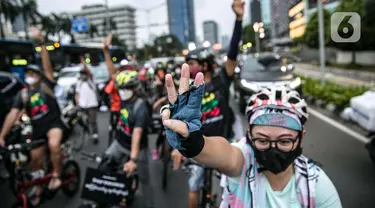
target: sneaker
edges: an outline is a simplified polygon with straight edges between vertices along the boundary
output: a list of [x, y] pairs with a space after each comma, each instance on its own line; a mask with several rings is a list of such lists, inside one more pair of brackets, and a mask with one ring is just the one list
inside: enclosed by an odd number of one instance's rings
[[159, 151], [156, 149], [155, 148], [152, 152], [152, 159], [154, 160], [158, 160], [159, 158]]

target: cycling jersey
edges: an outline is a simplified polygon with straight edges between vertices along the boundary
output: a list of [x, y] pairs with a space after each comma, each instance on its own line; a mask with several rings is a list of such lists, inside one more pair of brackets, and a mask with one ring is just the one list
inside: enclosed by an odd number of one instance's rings
[[119, 97], [118, 91], [113, 80], [111, 80], [105, 88], [104, 90], [107, 94], [111, 95], [111, 111], [116, 112], [120, 110], [120, 102], [121, 104], [120, 95]]
[[[61, 118], [61, 114], [60, 109], [56, 100], [53, 96], [53, 89], [56, 83], [46, 79], [44, 79], [38, 89], [33, 90], [27, 89], [27, 96], [25, 101], [21, 90], [18, 94], [15, 99], [12, 107], [20, 110], [25, 109], [27, 114], [31, 119], [31, 121], [33, 128], [33, 139], [39, 139], [46, 138], [47, 131], [53, 128], [62, 128]], [[50, 93], [42, 89], [42, 84], [43, 84], [50, 89]]]
[[132, 135], [134, 128], [142, 128], [142, 135], [140, 145], [140, 149], [146, 148], [148, 143], [147, 131], [148, 125], [148, 109], [146, 103], [140, 98], [135, 99], [137, 100], [131, 101], [121, 102], [121, 107], [119, 112], [120, 112], [117, 125], [117, 134], [116, 136], [118, 141], [123, 147], [127, 149], [131, 149]]
[[239, 142], [232, 144], [241, 150], [245, 160], [240, 176], [235, 178], [228, 177], [226, 183], [226, 187], [223, 194], [223, 200], [220, 207], [223, 208], [233, 207], [240, 208], [251, 208], [260, 207], [269, 208], [273, 207], [310, 208], [321, 208], [325, 207], [336, 208], [341, 208], [341, 203], [337, 192], [334, 186], [326, 174], [311, 160], [303, 156], [298, 157], [294, 163], [294, 174], [286, 186], [282, 191], [273, 191], [265, 175], [258, 171], [259, 165], [255, 160], [254, 153], [250, 145], [246, 143], [246, 138]]
[[226, 138], [230, 138], [229, 130], [232, 126], [233, 120], [231, 122], [231, 113], [229, 105], [229, 95], [230, 97], [229, 89], [232, 81], [232, 77], [229, 77], [224, 68], [219, 75], [215, 77], [214, 76], [210, 83], [206, 83], [205, 93], [202, 102], [202, 117], [201, 121], [203, 126], [203, 135], [208, 136], [221, 136]]

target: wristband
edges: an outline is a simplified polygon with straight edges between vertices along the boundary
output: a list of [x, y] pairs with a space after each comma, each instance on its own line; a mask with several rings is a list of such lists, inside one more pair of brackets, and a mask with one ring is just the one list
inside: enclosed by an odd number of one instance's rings
[[184, 150], [179, 150], [182, 155], [187, 158], [192, 158], [200, 154], [204, 147], [205, 141], [203, 136], [202, 131], [198, 130], [199, 131], [192, 132], [190, 133], [188, 138], [186, 139], [185, 139], [181, 137], [183, 136], [179, 135], [181, 142], [181, 146], [182, 146]]

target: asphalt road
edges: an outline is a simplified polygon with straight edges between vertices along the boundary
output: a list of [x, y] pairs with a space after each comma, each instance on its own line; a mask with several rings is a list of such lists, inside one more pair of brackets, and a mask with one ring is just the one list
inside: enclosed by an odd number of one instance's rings
[[[355, 207], [368, 208], [375, 207], [375, 173], [374, 168], [364, 148], [364, 144], [316, 117], [311, 115], [306, 128], [307, 132], [306, 138], [303, 142], [304, 154], [323, 164], [323, 169], [328, 175], [336, 186], [342, 201], [343, 207]], [[166, 192], [162, 191], [161, 186], [161, 176], [162, 170], [160, 161], [150, 161], [150, 171], [155, 193], [156, 208], [183, 208], [187, 207], [187, 175], [180, 171], [176, 172], [170, 172], [169, 177], [169, 185]], [[45, 208], [73, 208], [77, 207], [81, 200], [79, 194], [72, 198], [67, 197], [60, 192], [52, 201], [47, 202], [40, 207]], [[103, 152], [107, 144], [108, 113], [100, 113], [99, 118], [99, 126], [101, 142], [98, 146], [87, 144], [85, 148], [88, 151]], [[83, 174], [86, 167], [91, 166], [95, 166], [85, 161], [79, 161]], [[142, 198], [140, 193], [136, 201], [135, 207], [142, 207]], [[155, 136], [151, 136], [150, 140], [150, 144], [154, 145]], [[246, 122], [244, 117], [242, 117], [243, 125], [246, 126]], [[4, 194], [6, 190], [1, 190]]]

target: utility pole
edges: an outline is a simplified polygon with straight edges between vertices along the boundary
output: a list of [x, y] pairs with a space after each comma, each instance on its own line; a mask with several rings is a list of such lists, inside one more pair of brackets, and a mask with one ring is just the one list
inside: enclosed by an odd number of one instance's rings
[[109, 9], [108, 0], [105, 0], [106, 10], [106, 29], [108, 35], [111, 31], [110, 22]]
[[325, 82], [325, 46], [324, 27], [324, 17], [323, 8], [323, 4], [322, 0], [317, 0], [318, 4], [318, 9], [319, 27], [319, 40], [320, 58], [320, 62], [321, 80], [321, 84], [324, 84]]
[[[0, 37], [4, 39], [5, 39], [5, 34], [4, 29], [2, 23], [3, 25], [2, 21], [3, 17], [2, 19], [3, 12], [2, 5], [0, 1]], [[4, 26], [6, 25], [5, 23]]]

